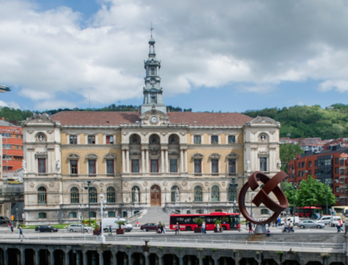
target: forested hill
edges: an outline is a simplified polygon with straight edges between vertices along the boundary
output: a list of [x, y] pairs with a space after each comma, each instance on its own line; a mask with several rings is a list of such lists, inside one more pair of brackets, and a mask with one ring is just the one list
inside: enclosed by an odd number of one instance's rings
[[[335, 104], [330, 108], [322, 109], [319, 105], [309, 106], [295, 106], [287, 108], [285, 107], [281, 109], [275, 108], [268, 108], [261, 110], [243, 112], [250, 117], [263, 116], [270, 117], [281, 123], [280, 136], [285, 138], [289, 133], [291, 138], [298, 138], [319, 137], [323, 139], [335, 139], [339, 137], [348, 137], [348, 105], [340, 104]], [[58, 109], [43, 111], [51, 115], [63, 111], [139, 111], [139, 106], [133, 105], [113, 105], [98, 109]], [[31, 117], [35, 111], [26, 111], [11, 109], [7, 107], [2, 107], [0, 110], [0, 117], [4, 116], [6, 121], [15, 120], [24, 120], [28, 117]], [[170, 112], [192, 111], [192, 109], [184, 109], [177, 107], [167, 106]]]
[[319, 137], [323, 139], [333, 139], [341, 137], [348, 137], [348, 105], [340, 104], [332, 104], [333, 109], [329, 108], [323, 109], [318, 105], [310, 106], [295, 106], [287, 108], [285, 107], [281, 109], [273, 108], [267, 108], [262, 110], [252, 111], [248, 111], [243, 114], [245, 114], [252, 117], [263, 116], [271, 117], [277, 121], [281, 122], [280, 137], [287, 137], [289, 133], [291, 138], [298, 138]]

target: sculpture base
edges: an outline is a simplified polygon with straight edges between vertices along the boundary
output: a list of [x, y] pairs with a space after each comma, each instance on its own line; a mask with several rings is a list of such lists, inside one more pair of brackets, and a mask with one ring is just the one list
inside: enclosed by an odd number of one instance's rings
[[266, 234], [266, 226], [264, 225], [256, 225], [256, 227], [254, 231], [255, 234]]

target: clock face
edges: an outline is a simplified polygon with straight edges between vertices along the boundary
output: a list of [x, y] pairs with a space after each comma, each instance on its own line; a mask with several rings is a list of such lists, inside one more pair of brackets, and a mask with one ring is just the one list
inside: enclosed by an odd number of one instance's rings
[[157, 117], [155, 116], [154, 115], [151, 119], [152, 124], [153, 123], [157, 123]]

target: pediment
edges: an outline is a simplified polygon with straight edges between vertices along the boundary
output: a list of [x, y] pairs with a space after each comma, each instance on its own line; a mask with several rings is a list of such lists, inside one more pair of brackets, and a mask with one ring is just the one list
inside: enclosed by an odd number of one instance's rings
[[235, 153], [232, 152], [226, 156], [228, 160], [229, 159], [238, 159], [239, 155]]
[[267, 124], [278, 125], [279, 123], [273, 119], [268, 117], [256, 116], [258, 117], [254, 118], [251, 122], [250, 120], [250, 124]]
[[54, 121], [46, 114], [35, 114], [31, 117], [28, 117], [22, 124], [23, 127], [37, 124], [42, 125], [59, 126], [62, 124], [58, 121]]

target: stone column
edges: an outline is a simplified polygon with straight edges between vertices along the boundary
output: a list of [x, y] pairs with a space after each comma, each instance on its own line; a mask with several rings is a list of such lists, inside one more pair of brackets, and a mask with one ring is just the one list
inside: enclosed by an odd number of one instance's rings
[[76, 251], [76, 265], [81, 265], [81, 260], [80, 251]]
[[131, 253], [128, 253], [128, 264], [124, 264], [127, 265], [133, 265], [132, 262], [132, 257]]
[[164, 173], [164, 162], [165, 164], [164, 155], [164, 150], [161, 150], [161, 173]]
[[87, 251], [83, 252], [82, 251], [82, 255], [83, 265], [88, 264], [87, 257]]
[[126, 150], [126, 157], [127, 169], [127, 173], [130, 173], [130, 163], [129, 150]]
[[98, 252], [99, 256], [99, 264], [102, 265], [104, 264], [104, 261], [103, 252], [100, 251]]
[[187, 165], [188, 167], [187, 154], [187, 150], [185, 150], [185, 154], [184, 159], [185, 163], [184, 161], [185, 169], [186, 174], [188, 172], [188, 168]]
[[163, 265], [163, 256], [158, 256], [158, 265]]
[[179, 259], [179, 265], [184, 265], [184, 256], [180, 256], [178, 257]]
[[122, 150], [122, 172], [125, 173], [126, 173], [125, 158], [126, 160], [125, 155], [125, 150]]
[[144, 175], [145, 171], [145, 152], [147, 151], [143, 150], [142, 151], [142, 172]]
[[50, 252], [48, 259], [49, 261], [49, 265], [54, 265], [54, 249], [53, 251], [52, 249], [48, 251]]
[[[20, 252], [18, 256], [17, 255], [17, 264], [25, 265], [26, 264], [25, 253], [26, 250], [24, 249], [18, 249], [19, 253]], [[18, 262], [19, 258], [20, 260], [20, 262]]]
[[39, 265], [40, 263], [40, 250], [36, 251], [34, 249], [33, 264], [35, 265]]
[[203, 258], [199, 256], [200, 257], [197, 257], [199, 261], [199, 263], [197, 264], [202, 265], [203, 265]]
[[64, 250], [65, 261], [65, 265], [70, 265], [70, 261], [69, 252], [71, 250], [66, 250], [65, 252]]
[[170, 171], [170, 167], [169, 169], [170, 165], [168, 155], [168, 150], [165, 150], [165, 154], [166, 168], [166, 173], [169, 173]]
[[183, 173], [184, 171], [184, 161], [183, 163], [184, 159], [184, 154], [183, 150], [180, 150], [180, 154], [181, 164], [181, 172], [179, 173]]
[[149, 253], [148, 252], [144, 252], [145, 261], [145, 265], [150, 265], [149, 262]]
[[150, 168], [150, 161], [149, 154], [149, 150], [147, 150], [146, 154], [147, 154], [146, 158], [147, 172], [148, 173], [150, 173], [151, 169]]

